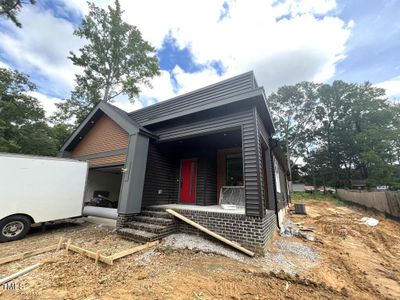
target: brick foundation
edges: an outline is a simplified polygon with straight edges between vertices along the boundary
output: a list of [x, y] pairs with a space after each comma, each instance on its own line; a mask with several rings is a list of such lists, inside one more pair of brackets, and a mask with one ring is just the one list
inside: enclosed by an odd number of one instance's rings
[[118, 216], [116, 224], [117, 229], [118, 229], [122, 228], [127, 227], [127, 223], [131, 222], [136, 214], [118, 214]]
[[[226, 238], [239, 243], [244, 247], [255, 252], [260, 255], [263, 255], [266, 247], [276, 231], [276, 215], [273, 211], [268, 210], [263, 218], [239, 214], [235, 214], [194, 210], [186, 210], [176, 209], [174, 210], [199, 224], [221, 235]], [[195, 234], [210, 239], [215, 239], [192, 226], [175, 218], [179, 232]], [[127, 215], [119, 214], [117, 221], [117, 228], [129, 227], [128, 223], [133, 221], [135, 215]], [[156, 210], [164, 211], [164, 209], [157, 208]]]
[[[239, 243], [243, 246], [257, 253], [262, 255], [269, 241], [271, 240], [276, 229], [276, 217], [274, 211], [267, 211], [264, 218], [243, 215], [212, 212], [189, 210], [176, 210], [176, 211], [197, 223], [225, 237], [226, 238]], [[210, 236], [203, 233], [197, 229], [182, 221], [179, 221], [179, 231], [203, 236], [209, 238]]]

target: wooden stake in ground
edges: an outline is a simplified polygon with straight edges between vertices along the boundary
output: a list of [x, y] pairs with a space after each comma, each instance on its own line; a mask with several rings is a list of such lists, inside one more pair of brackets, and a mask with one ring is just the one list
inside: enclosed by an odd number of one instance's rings
[[254, 256], [254, 252], [251, 251], [242, 247], [241, 245], [236, 242], [231, 241], [210, 230], [180, 214], [175, 211], [171, 209], [167, 209], [166, 211], [176, 217], [187, 223], [192, 226], [206, 233], [223, 242], [239, 250], [252, 257]]
[[61, 249], [63, 242], [63, 237], [60, 237], [59, 244], [58, 242], [57, 249], [55, 250], [59, 251]]

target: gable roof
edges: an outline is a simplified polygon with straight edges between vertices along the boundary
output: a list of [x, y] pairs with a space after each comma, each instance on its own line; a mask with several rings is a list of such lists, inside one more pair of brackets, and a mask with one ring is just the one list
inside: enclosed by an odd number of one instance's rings
[[133, 119], [143, 126], [149, 125], [205, 110], [240, 101], [250, 99], [254, 99], [258, 101], [264, 112], [263, 116], [265, 121], [269, 126], [270, 131], [274, 132], [275, 130], [267, 103], [265, 93], [263, 87], [258, 87], [253, 70], [205, 87], [143, 108], [127, 114]]
[[115, 106], [101, 100], [92, 110], [85, 119], [72, 134], [64, 144], [60, 150], [60, 152], [69, 151], [78, 144], [82, 137], [86, 135], [93, 126], [96, 121], [104, 114], [106, 115], [116, 123], [130, 135], [132, 134], [139, 133], [139, 132], [143, 134], [153, 138], [157, 138], [157, 136], [155, 135], [128, 116], [126, 112], [120, 109]]

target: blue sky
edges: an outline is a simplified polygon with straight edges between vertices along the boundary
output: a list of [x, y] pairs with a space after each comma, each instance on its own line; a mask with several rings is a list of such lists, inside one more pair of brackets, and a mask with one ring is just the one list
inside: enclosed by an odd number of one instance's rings
[[[259, 84], [264, 86], [268, 94], [280, 86], [305, 80], [323, 82], [329, 82], [340, 79], [350, 82], [362, 82], [367, 80], [386, 89], [388, 96], [394, 99], [400, 99], [400, 20], [397, 15], [400, 10], [400, 0], [379, 1], [373, 0], [278, 0], [226, 0], [192, 1], [120, 0], [126, 21], [138, 27], [145, 38], [156, 47], [162, 75], [152, 81], [153, 89], [143, 87], [141, 95], [134, 103], [125, 97], [118, 98], [116, 105], [126, 110], [136, 109], [253, 69]], [[20, 30], [6, 20], [0, 19], [0, 66], [15, 68], [30, 75], [39, 89], [34, 94], [43, 104], [49, 114], [54, 110], [54, 103], [68, 97], [74, 85], [74, 74], [80, 72], [67, 58], [69, 51], [77, 52], [84, 42], [71, 34], [87, 11], [86, 1], [74, 0], [43, 0], [34, 5], [26, 5], [18, 16], [24, 27]], [[113, 2], [105, 0], [98, 0], [97, 5], [104, 7]]]
[[368, 80], [375, 83], [385, 81], [400, 75], [400, 21], [399, 17], [400, 7], [400, 1], [367, 1], [360, 0], [356, 1], [339, 1], [339, 17], [346, 21], [354, 20], [355, 25], [352, 31], [352, 35], [347, 44], [347, 58], [338, 64], [335, 78], [341, 79], [347, 81], [357, 82]]

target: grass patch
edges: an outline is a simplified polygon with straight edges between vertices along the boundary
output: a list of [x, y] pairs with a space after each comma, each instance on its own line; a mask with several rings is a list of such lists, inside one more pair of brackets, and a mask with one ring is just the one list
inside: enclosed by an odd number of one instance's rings
[[302, 202], [310, 200], [319, 201], [328, 201], [333, 203], [337, 206], [348, 206], [350, 205], [346, 203], [337, 198], [334, 194], [324, 194], [316, 192], [316, 193], [296, 192], [291, 193], [291, 198], [293, 202]]

